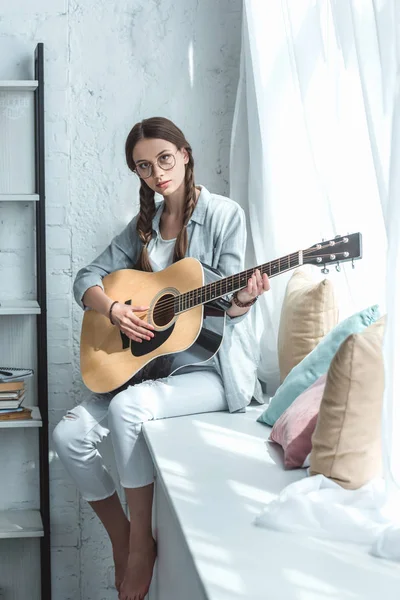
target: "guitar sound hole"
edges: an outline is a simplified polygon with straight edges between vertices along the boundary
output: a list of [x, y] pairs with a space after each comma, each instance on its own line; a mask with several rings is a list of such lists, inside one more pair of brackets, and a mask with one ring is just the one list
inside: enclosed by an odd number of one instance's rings
[[171, 294], [165, 294], [158, 300], [154, 307], [153, 312], [153, 319], [154, 325], [160, 327], [164, 327], [172, 321], [175, 316], [174, 305], [174, 296]]

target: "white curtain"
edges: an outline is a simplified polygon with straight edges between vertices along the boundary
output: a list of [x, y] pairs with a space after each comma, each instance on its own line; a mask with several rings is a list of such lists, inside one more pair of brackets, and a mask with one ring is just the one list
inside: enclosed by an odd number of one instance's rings
[[[341, 318], [376, 302], [384, 306], [386, 239], [380, 200], [380, 188], [387, 179], [389, 165], [388, 118], [384, 128], [377, 126], [377, 140], [372, 145], [369, 123], [376, 115], [369, 115], [365, 104], [363, 83], [360, 76], [360, 57], [355, 41], [354, 19], [366, 21], [368, 33], [365, 43], [371, 78], [379, 83], [379, 55], [390, 55], [391, 49], [384, 34], [379, 40], [374, 26], [373, 7], [369, 0], [332, 2], [325, 0], [284, 0], [278, 1], [244, 0], [241, 71], [233, 129], [231, 160], [231, 195], [247, 211], [250, 243], [247, 259], [250, 267], [338, 235], [359, 231], [363, 233], [364, 255], [354, 271], [347, 264], [338, 274], [332, 268], [329, 277], [334, 278], [340, 301]], [[272, 282], [272, 292], [265, 295], [257, 307], [255, 327], [261, 340], [261, 356], [260, 374], [272, 395], [279, 383], [276, 348], [281, 304], [289, 275], [281, 275]], [[383, 146], [378, 173], [374, 161], [374, 146]], [[370, 7], [367, 15], [357, 15], [357, 4]]]
[[[396, 0], [284, 0], [269, 2], [262, 0], [244, 0], [241, 69], [233, 129], [231, 159], [231, 196], [241, 204], [247, 213], [249, 231], [248, 266], [259, 264], [336, 235], [360, 231], [363, 236], [363, 257], [354, 270], [348, 264], [338, 273], [332, 270], [328, 276], [333, 278], [339, 297], [341, 319], [374, 303], [380, 304], [382, 314], [388, 310], [388, 323], [384, 349], [387, 378], [384, 406], [384, 432], [387, 482], [395, 490], [400, 480], [399, 463], [400, 425], [398, 413], [400, 374], [395, 374], [394, 365], [400, 355], [400, 249], [400, 174], [400, 118], [394, 113], [397, 60], [396, 51]], [[261, 346], [260, 378], [267, 382], [267, 391], [272, 394], [279, 384], [277, 357], [277, 337], [281, 307], [286, 284], [290, 274], [273, 279], [271, 291], [260, 300], [253, 318]]]
[[396, 47], [396, 76], [394, 92], [394, 107], [391, 140], [391, 156], [388, 192], [387, 196], [382, 198], [382, 206], [388, 239], [387, 268], [388, 277], [386, 286], [388, 318], [384, 345], [384, 352], [386, 385], [384, 402], [382, 435], [383, 441], [385, 477], [387, 484], [390, 506], [390, 513], [395, 518], [400, 509], [400, 500], [399, 496], [400, 484], [400, 8], [397, 4], [395, 16], [397, 26]]

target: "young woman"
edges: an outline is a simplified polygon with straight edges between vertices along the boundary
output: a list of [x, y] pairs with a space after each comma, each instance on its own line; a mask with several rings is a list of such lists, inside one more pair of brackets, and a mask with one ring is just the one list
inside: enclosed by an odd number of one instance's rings
[[[142, 423], [149, 420], [210, 411], [243, 411], [251, 399], [255, 383], [255, 368], [251, 364], [245, 336], [235, 335], [239, 324], [259, 295], [269, 288], [268, 276], [255, 272], [245, 288], [234, 294], [227, 312], [227, 326], [223, 343], [216, 356], [201, 367], [186, 368], [185, 372], [161, 379], [128, 385], [121, 391], [93, 396], [67, 413], [54, 431], [54, 442], [61, 461], [106, 528], [112, 544], [116, 575], [116, 584], [120, 600], [138, 600], [144, 598], [150, 585], [156, 554], [156, 545], [152, 535], [151, 520], [154, 475], [152, 461], [141, 431]], [[246, 239], [244, 211], [232, 200], [210, 193], [204, 186], [195, 186], [192, 150], [180, 129], [166, 118], [151, 118], [136, 124], [129, 134], [126, 143], [127, 166], [140, 177], [140, 212], [97, 259], [78, 272], [74, 286], [75, 299], [83, 308], [94, 310], [110, 318], [111, 322], [131, 339], [144, 344], [155, 335], [151, 325], [139, 319], [135, 314], [148, 308], [113, 302], [104, 292], [101, 278], [115, 270], [134, 267], [146, 271], [160, 270], [188, 255], [216, 268], [225, 276], [242, 271]], [[110, 432], [112, 439], [119, 476], [127, 497], [130, 521], [124, 513], [112, 479], [103, 463], [97, 445]], [[163, 196], [163, 202], [155, 203], [155, 191]]]

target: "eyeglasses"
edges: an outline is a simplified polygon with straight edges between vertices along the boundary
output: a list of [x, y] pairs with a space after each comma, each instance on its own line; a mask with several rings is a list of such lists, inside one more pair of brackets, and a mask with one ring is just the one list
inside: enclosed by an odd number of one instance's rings
[[[174, 153], [165, 153], [161, 155], [157, 159], [157, 163], [159, 167], [165, 171], [171, 170], [175, 166], [176, 162], [176, 158], [175, 157], [178, 151], [178, 150]], [[139, 163], [136, 163], [136, 167], [135, 171], [142, 179], [146, 179], [152, 176], [154, 168], [152, 162], [148, 161], [144, 161]]]

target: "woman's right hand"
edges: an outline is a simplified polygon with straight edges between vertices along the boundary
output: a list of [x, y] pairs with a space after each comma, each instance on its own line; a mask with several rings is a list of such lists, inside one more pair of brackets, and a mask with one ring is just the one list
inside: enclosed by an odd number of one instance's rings
[[144, 321], [135, 314], [137, 312], [142, 313], [147, 311], [149, 307], [137, 306], [132, 306], [121, 303], [117, 303], [112, 307], [111, 316], [112, 322], [129, 338], [136, 342], [148, 341], [154, 337], [154, 326]]

